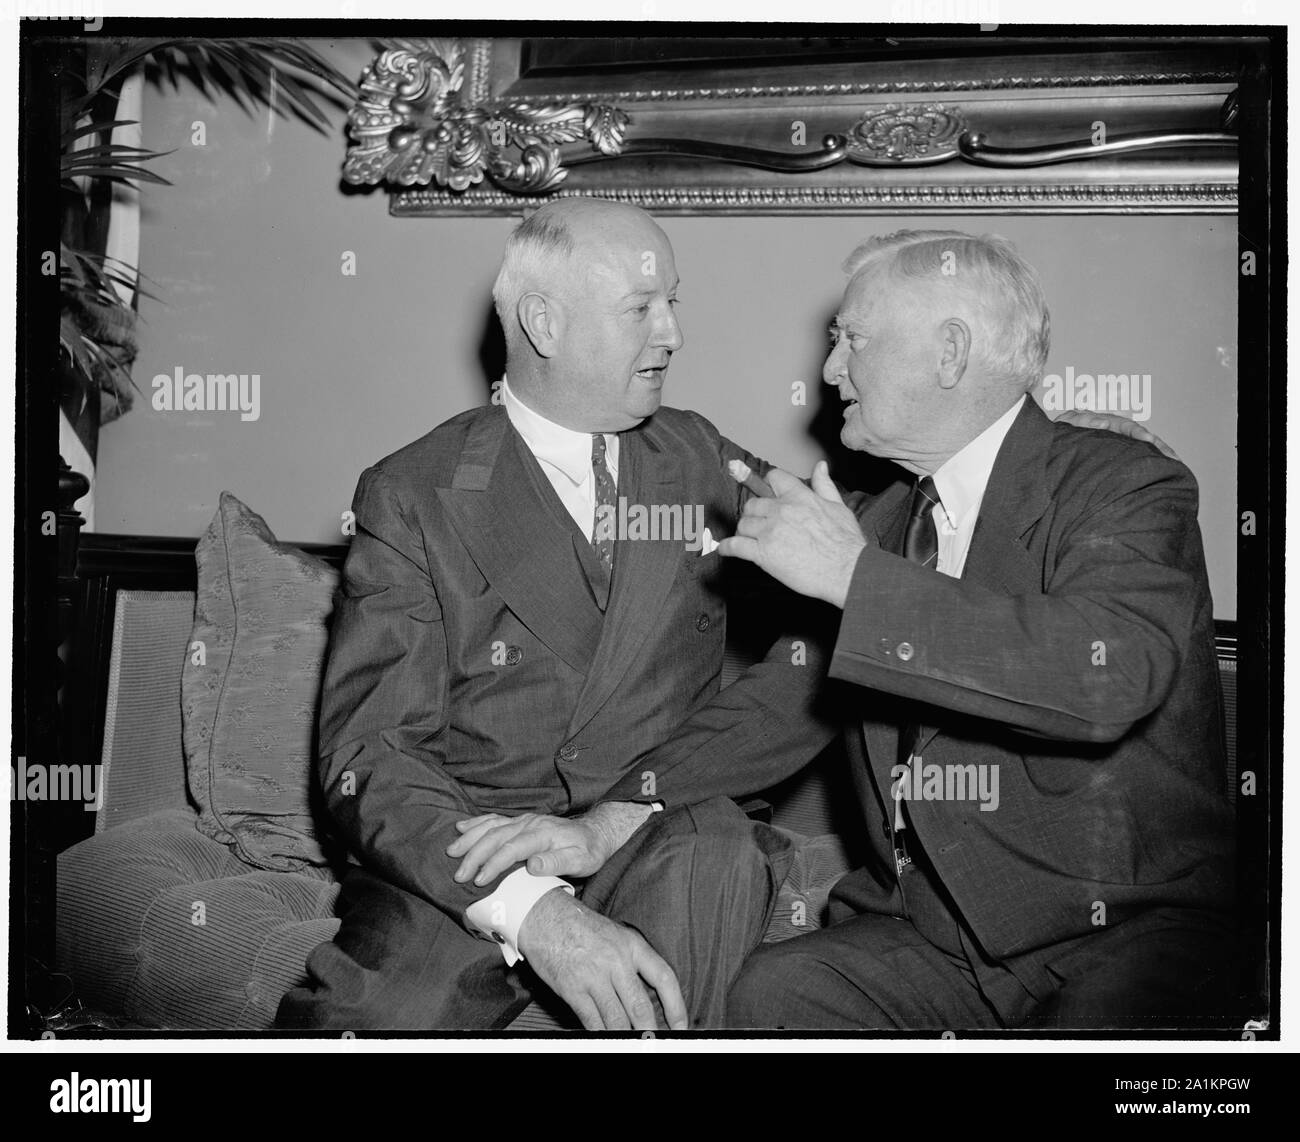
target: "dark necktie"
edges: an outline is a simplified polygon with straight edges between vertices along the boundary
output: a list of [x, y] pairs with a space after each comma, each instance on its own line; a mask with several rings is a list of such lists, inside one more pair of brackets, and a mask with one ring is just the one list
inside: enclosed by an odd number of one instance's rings
[[592, 465], [595, 484], [595, 511], [591, 544], [608, 579], [612, 578], [612, 570], [614, 551], [614, 527], [616, 519], [616, 484], [606, 464], [606, 442], [603, 434], [592, 435]]
[[[908, 560], [937, 571], [938, 537], [933, 514], [933, 508], [941, 502], [932, 477], [925, 476], [914, 486], [904, 538], [902, 554]], [[921, 725], [913, 720], [902, 727], [899, 744], [899, 764], [909, 766], [913, 751], [921, 732]], [[904, 803], [898, 800], [895, 823], [896, 827], [904, 827]], [[905, 848], [899, 850], [900, 859], [905, 860]]]
[[932, 509], [941, 502], [933, 478], [926, 476], [917, 482], [913, 490], [902, 554], [907, 560], [937, 569], [938, 539]]

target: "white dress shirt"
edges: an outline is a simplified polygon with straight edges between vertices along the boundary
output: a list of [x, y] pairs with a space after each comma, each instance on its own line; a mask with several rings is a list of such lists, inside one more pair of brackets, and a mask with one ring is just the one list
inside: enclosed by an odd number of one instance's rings
[[[546, 418], [519, 399], [505, 379], [502, 386], [504, 408], [509, 419], [539, 463], [560, 500], [584, 535], [590, 537], [594, 529], [596, 501], [595, 479], [592, 468], [592, 434], [569, 429]], [[523, 958], [518, 949], [518, 932], [530, 910], [542, 896], [556, 888], [564, 888], [572, 895], [574, 890], [565, 880], [551, 876], [535, 876], [521, 867], [503, 879], [494, 893], [469, 906], [465, 917], [487, 937], [497, 942], [509, 966]], [[618, 478], [618, 434], [605, 433], [606, 464], [616, 485]]]
[[[514, 393], [506, 379], [502, 384], [503, 403], [507, 416], [539, 463], [555, 491], [583, 534], [590, 538], [594, 528], [596, 500], [595, 480], [592, 468], [592, 434], [573, 430], [555, 423], [528, 406]], [[605, 433], [606, 465], [615, 484], [618, 480], [619, 438], [617, 434]]]
[[1005, 413], [943, 464], [932, 476], [941, 502], [933, 510], [938, 540], [937, 570], [952, 577], [961, 578], [988, 481], [1004, 439], [1028, 397], [1024, 396]]

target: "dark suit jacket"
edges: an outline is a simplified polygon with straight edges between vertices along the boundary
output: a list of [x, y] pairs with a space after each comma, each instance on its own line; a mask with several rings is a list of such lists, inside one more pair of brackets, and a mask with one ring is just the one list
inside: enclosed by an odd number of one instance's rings
[[[501, 407], [464, 412], [362, 473], [353, 503], [357, 526], [335, 611], [320, 714], [319, 775], [329, 809], [357, 857], [389, 881], [431, 902], [462, 923], [464, 907], [496, 888], [454, 884], [455, 862], [444, 853], [459, 819], [489, 811], [573, 814], [606, 799], [658, 799], [670, 804], [762, 790], [808, 761], [835, 732], [829, 725], [813, 730], [811, 687], [791, 703], [793, 682], [819, 666], [813, 645], [803, 666], [792, 661], [793, 634], [775, 644], [771, 655], [718, 697], [726, 624], [722, 556], [691, 551], [683, 539], [619, 540], [606, 612], [602, 612], [600, 570], [591, 550]], [[666, 408], [620, 438], [619, 494], [635, 505], [701, 505], [714, 538], [732, 534], [743, 492], [723, 469], [732, 457], [766, 472], [767, 467], [720, 436], [699, 414]]]
[[997, 765], [1001, 798], [997, 811], [980, 811], [977, 801], [908, 801], [912, 824], [943, 883], [987, 957], [1010, 966], [1032, 993], [1046, 986], [1043, 968], [1090, 934], [1153, 908], [1224, 909], [1231, 900], [1231, 838], [1211, 604], [1198, 525], [1196, 482], [1185, 466], [1125, 436], [1053, 424], [1031, 400], [1017, 417], [998, 454], [960, 581], [898, 557], [911, 481], [900, 481], [859, 514], [870, 545], [855, 568], [830, 673], [859, 685], [862, 732], [848, 735], [874, 859], [840, 885], [836, 893], [862, 911], [900, 912], [892, 855], [891, 768], [898, 763], [899, 722], [911, 718], [924, 726], [916, 751], [927, 765]]

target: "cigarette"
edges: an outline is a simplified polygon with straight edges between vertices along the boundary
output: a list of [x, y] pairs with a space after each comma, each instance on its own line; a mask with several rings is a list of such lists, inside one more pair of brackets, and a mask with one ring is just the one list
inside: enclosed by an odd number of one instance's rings
[[729, 461], [727, 465], [729, 474], [739, 483], [755, 495], [765, 498], [774, 498], [776, 494], [768, 483], [760, 476], [753, 472], [745, 462], [737, 459]]

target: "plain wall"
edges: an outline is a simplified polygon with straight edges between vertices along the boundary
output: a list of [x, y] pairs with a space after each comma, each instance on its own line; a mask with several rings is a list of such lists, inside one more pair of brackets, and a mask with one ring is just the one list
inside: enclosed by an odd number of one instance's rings
[[[145, 188], [140, 264], [161, 301], [143, 300], [136, 408], [101, 433], [96, 488], [97, 531], [194, 536], [206, 529], [224, 488], [248, 502], [284, 540], [336, 542], [360, 470], [453, 414], [487, 400], [500, 348], [490, 315], [490, 286], [512, 219], [398, 219], [389, 216], [383, 193], [344, 193], [339, 178], [346, 140], [195, 93], [150, 88], [144, 101], [144, 146], [172, 152], [156, 166], [175, 186]], [[838, 401], [819, 381], [827, 328], [844, 284], [839, 263], [863, 237], [905, 226], [991, 231], [1012, 239], [1041, 275], [1054, 320], [1049, 372], [1151, 374], [1151, 428], [1172, 445], [1197, 475], [1201, 490], [1201, 522], [1218, 618], [1235, 617], [1236, 233], [1233, 217], [1101, 216], [909, 218], [793, 217], [662, 218], [677, 254], [685, 345], [670, 369], [666, 403], [699, 410], [745, 447], [802, 475], [826, 452], [811, 432], [815, 414], [838, 421]], [[261, 411], [255, 422], [230, 412], [159, 412], [151, 407], [153, 376], [184, 373], [260, 374]], [[354, 75], [370, 57], [364, 43], [328, 46]], [[191, 145], [194, 122], [206, 124], [206, 146]], [[806, 382], [806, 404], [792, 403], [792, 385]], [[347, 251], [356, 255], [355, 277], [340, 272]]]

